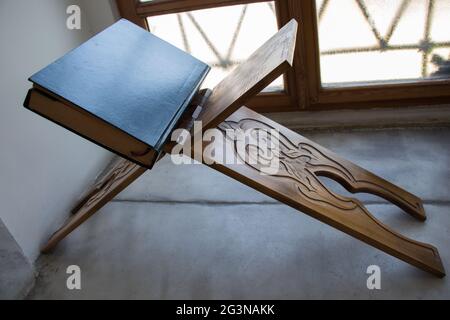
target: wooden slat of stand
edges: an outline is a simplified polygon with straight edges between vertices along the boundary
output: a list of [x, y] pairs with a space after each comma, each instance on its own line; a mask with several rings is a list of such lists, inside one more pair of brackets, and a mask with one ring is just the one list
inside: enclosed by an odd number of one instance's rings
[[143, 174], [147, 169], [122, 158], [118, 158], [116, 162], [111, 168], [108, 173], [99, 180], [87, 195], [72, 211], [73, 214], [63, 226], [55, 232], [41, 249], [41, 253], [49, 253], [63, 239], [85, 221], [97, 212], [130, 184]]
[[[255, 134], [259, 131], [275, 129], [279, 132], [279, 171], [273, 175], [262, 174], [263, 163], [256, 161], [259, 149], [249, 144], [240, 149], [234, 141], [214, 140], [210, 146], [214, 149], [214, 157], [209, 158], [204, 153], [204, 161], [209, 163], [218, 160], [209, 166], [261, 192], [375, 247], [404, 261], [439, 277], [446, 276], [438, 251], [435, 247], [409, 239], [393, 231], [376, 219], [358, 200], [338, 195], [327, 189], [317, 176], [327, 176], [342, 183], [351, 192], [365, 192], [378, 195], [394, 203], [419, 220], [425, 220], [425, 214], [421, 200], [415, 196], [344, 159], [337, 156], [319, 145], [247, 108], [243, 107], [219, 126], [221, 130], [231, 129], [240, 130], [253, 129]], [[234, 164], [223, 164], [224, 152], [229, 160], [234, 153]]]
[[[246, 61], [240, 65], [228, 76], [213, 89], [212, 93], [208, 90], [203, 90], [193, 101], [193, 110], [188, 111], [187, 116], [191, 115], [198, 103], [203, 109], [195, 120], [202, 120], [202, 129], [215, 127], [241, 106], [247, 99], [257, 94], [289, 68], [292, 64], [298, 24], [295, 20], [291, 20], [260, 48]], [[48, 252], [56, 246], [56, 244], [96, 212], [127, 186], [144, 173], [146, 170], [126, 160], [121, 160], [113, 168], [110, 175], [105, 177], [106, 182], [102, 180], [97, 183], [82, 201], [72, 210], [74, 214], [64, 226], [54, 233], [48, 242], [42, 249], [43, 253]], [[180, 127], [189, 129], [193, 119], [182, 119]], [[171, 150], [172, 143], [168, 143], [165, 148]], [[94, 124], [90, 129], [99, 127]]]
[[[147, 169], [123, 158], [117, 158], [99, 178], [94, 185], [85, 195], [71, 211], [72, 215], [64, 225], [53, 234], [47, 242], [41, 249], [41, 253], [48, 253], [53, 250], [58, 243], [67, 236], [85, 221], [91, 217], [123, 190], [147, 171]], [[211, 94], [211, 90], [207, 89], [203, 89], [194, 97], [185, 115], [181, 118], [179, 127], [190, 130], [194, 119], [192, 118], [198, 108], [202, 107]], [[159, 156], [156, 162], [162, 159], [165, 154], [163, 151]]]
[[[208, 148], [214, 148], [215, 156], [209, 158], [202, 153], [204, 162], [214, 169], [271, 197], [313, 217], [391, 255], [442, 278], [446, 274], [436, 247], [409, 239], [392, 230], [374, 217], [358, 200], [338, 195], [327, 189], [320, 181], [319, 176], [326, 176], [339, 182], [352, 193], [364, 192], [378, 195], [402, 208], [412, 216], [422, 221], [426, 218], [422, 203], [419, 198], [358, 166], [294, 132], [247, 108], [242, 107], [218, 127], [221, 131], [232, 129], [237, 131], [250, 129], [258, 131], [276, 129], [279, 133], [280, 157], [279, 172], [274, 175], [261, 175], [261, 164], [247, 161], [250, 159], [257, 159], [256, 155], [251, 153], [252, 147], [244, 148], [248, 153], [239, 153], [235, 141], [214, 140]], [[116, 182], [104, 184], [106, 188], [92, 196], [77, 214], [87, 218], [108, 201], [111, 194], [116, 194], [145, 171], [122, 170], [118, 168], [131, 168], [136, 165], [123, 159], [102, 181], [113, 181], [120, 177]], [[53, 236], [47, 247], [51, 248], [65, 236], [63, 232], [74, 226], [70, 224]], [[234, 159], [232, 164], [223, 164], [224, 153], [227, 153], [227, 160]], [[196, 159], [200, 159], [200, 155], [192, 154]], [[124, 174], [117, 175], [117, 171]], [[208, 144], [204, 144], [204, 150]]]
[[203, 129], [215, 128], [238, 109], [245, 104], [248, 99], [258, 94], [292, 66], [295, 47], [298, 23], [294, 20], [292, 20], [255, 52], [243, 63], [238, 66], [223, 80], [213, 89], [212, 94], [199, 118], [203, 123]]

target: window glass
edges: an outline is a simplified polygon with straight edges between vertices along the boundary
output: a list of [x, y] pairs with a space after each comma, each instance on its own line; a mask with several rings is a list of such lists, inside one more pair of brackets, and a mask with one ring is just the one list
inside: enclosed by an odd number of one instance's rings
[[450, 0], [316, 0], [319, 30], [320, 61], [322, 85], [327, 86], [334, 86], [383, 83], [399, 81], [403, 82], [442, 78], [450, 78]]
[[[204, 87], [212, 88], [226, 76], [240, 63], [245, 60], [258, 48], [278, 31], [277, 21], [274, 2], [257, 3], [222, 7], [149, 17], [147, 19], [150, 30], [154, 34], [187, 52], [210, 65], [212, 69], [205, 81]], [[279, 91], [284, 90], [282, 76], [265, 89], [265, 91]]]

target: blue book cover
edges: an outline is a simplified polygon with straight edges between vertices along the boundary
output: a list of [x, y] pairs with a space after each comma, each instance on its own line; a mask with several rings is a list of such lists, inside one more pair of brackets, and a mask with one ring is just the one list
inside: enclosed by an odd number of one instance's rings
[[159, 151], [200, 86], [210, 69], [206, 64], [128, 21], [122, 19], [69, 53], [30, 77], [30, 81], [57, 96], [77, 106], [146, 144], [150, 147]]

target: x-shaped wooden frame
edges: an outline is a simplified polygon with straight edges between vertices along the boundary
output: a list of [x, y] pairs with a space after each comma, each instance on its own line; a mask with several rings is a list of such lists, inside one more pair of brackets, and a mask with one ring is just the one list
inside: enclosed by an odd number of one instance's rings
[[[261, 192], [402, 260], [439, 277], [446, 275], [437, 249], [430, 245], [409, 239], [395, 232], [375, 218], [358, 200], [338, 195], [329, 190], [320, 181], [319, 176], [326, 176], [339, 182], [352, 193], [363, 192], [377, 195], [397, 205], [416, 219], [424, 221], [426, 217], [422, 203], [419, 198], [325, 149], [321, 146], [243, 106], [246, 100], [259, 92], [285, 71], [292, 65], [297, 29], [297, 22], [293, 19], [272, 38], [252, 55], [246, 62], [240, 65], [212, 91], [211, 95], [199, 95], [196, 104], [202, 105], [202, 110], [197, 120], [201, 120], [203, 124], [202, 130], [214, 128], [224, 131], [231, 129], [238, 133], [250, 129], [256, 132], [275, 130], [280, 134], [270, 139], [276, 139], [279, 146], [279, 169], [276, 175], [261, 174], [262, 165], [247, 160], [258, 150], [250, 145], [245, 148], [237, 148], [235, 141], [226, 138], [214, 140], [203, 145], [215, 150], [214, 155], [195, 154], [197, 148], [192, 148], [194, 159], [203, 159], [205, 164]], [[44, 253], [51, 251], [59, 242], [111, 200], [120, 192], [144, 173], [147, 169], [125, 159], [118, 159], [97, 182], [94, 187], [74, 209], [72, 216], [64, 226], [54, 233], [42, 249]], [[232, 164], [223, 164], [224, 153], [235, 158]], [[164, 149], [164, 153], [171, 153], [174, 143], [167, 143]], [[192, 130], [188, 124], [193, 121], [184, 121], [182, 127]], [[189, 139], [188, 143], [195, 143]]]

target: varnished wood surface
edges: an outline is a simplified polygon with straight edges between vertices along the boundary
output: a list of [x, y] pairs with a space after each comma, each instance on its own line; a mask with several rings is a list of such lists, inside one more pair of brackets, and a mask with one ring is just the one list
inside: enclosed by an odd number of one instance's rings
[[149, 29], [148, 28], [147, 22], [145, 17], [142, 17], [137, 14], [136, 9], [137, 1], [135, 0], [116, 0], [116, 5], [121, 17], [126, 19], [145, 29]]
[[297, 23], [294, 19], [285, 25], [285, 26], [254, 53], [244, 62], [238, 66], [224, 79], [213, 89], [212, 94], [199, 118], [203, 123], [203, 129], [214, 128], [245, 103], [248, 99], [257, 94], [287, 70], [292, 64], [295, 47], [297, 30]]
[[351, 192], [365, 192], [378, 195], [396, 204], [417, 219], [424, 220], [425, 214], [421, 200], [415, 196], [340, 157], [317, 144], [246, 108], [242, 107], [219, 126], [221, 130], [233, 129], [240, 130], [279, 130], [279, 172], [274, 175], [261, 174], [262, 163], [248, 161], [255, 158], [259, 150], [250, 144], [243, 148], [237, 148], [236, 143], [232, 141], [219, 139], [212, 142], [215, 152], [214, 157], [205, 160], [211, 162], [215, 159], [223, 159], [223, 153], [234, 154], [236, 160], [234, 164], [213, 163], [211, 167], [261, 192], [373, 246], [428, 272], [440, 277], [446, 275], [436, 247], [406, 238], [379, 221], [356, 199], [343, 197], [327, 189], [317, 176], [327, 176], [340, 182]]
[[[212, 158], [204, 158], [205, 162], [210, 163], [215, 159], [222, 159], [225, 151], [229, 160], [231, 154], [235, 159], [234, 164], [224, 164], [219, 161], [208, 166], [269, 196], [336, 228], [400, 259], [437, 276], [442, 277], [446, 274], [436, 247], [409, 239], [394, 231], [376, 219], [358, 200], [341, 196], [327, 189], [317, 177], [325, 176], [336, 180], [353, 193], [364, 192], [378, 195], [394, 203], [419, 220], [426, 218], [421, 199], [358, 166], [294, 132], [246, 108], [242, 107], [219, 126], [222, 131], [232, 129], [239, 133], [249, 129], [256, 131], [276, 129], [280, 132], [278, 136], [279, 150], [279, 171], [273, 175], [261, 174], [261, 163], [249, 162], [248, 159], [254, 159], [258, 149], [252, 148], [250, 144], [243, 149], [238, 149], [234, 141], [216, 139], [212, 143], [216, 155]], [[51, 238], [41, 251], [48, 252], [62, 239], [97, 211], [128, 185], [144, 173], [146, 169], [138, 166], [122, 158], [100, 180], [76, 209], [75, 215], [59, 230]], [[199, 155], [192, 155], [199, 160]]]
[[154, 0], [150, 2], [134, 4], [136, 8], [136, 12], [139, 16], [143, 17], [174, 13], [212, 8], [216, 8], [218, 7], [245, 4], [268, 1], [266, 0]]
[[[72, 215], [65, 224], [52, 235], [47, 242], [41, 249], [41, 253], [47, 253], [54, 249], [57, 244], [84, 222], [100, 210], [104, 206], [129, 185], [141, 176], [147, 169], [128, 160], [118, 157], [104, 172], [95, 183], [71, 211]], [[201, 108], [212, 92], [208, 89], [203, 89], [194, 97], [185, 115], [180, 119], [179, 128], [189, 129], [192, 125], [195, 116], [197, 108]], [[155, 161], [160, 161], [165, 154], [163, 151]], [[99, 129], [96, 122], [91, 129]], [[107, 131], [102, 134], [114, 134]]]
[[41, 253], [49, 253], [58, 243], [111, 200], [119, 193], [144, 173], [147, 169], [122, 158], [118, 158], [115, 164], [111, 166], [109, 171], [98, 181], [87, 195], [72, 211], [73, 214], [63, 226], [53, 234], [47, 242], [41, 249]]

